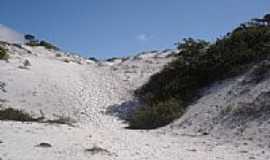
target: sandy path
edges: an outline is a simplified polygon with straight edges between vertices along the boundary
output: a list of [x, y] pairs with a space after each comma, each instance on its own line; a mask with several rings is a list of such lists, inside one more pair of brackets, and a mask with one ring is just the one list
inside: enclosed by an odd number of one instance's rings
[[[263, 160], [270, 158], [269, 151], [268, 153], [263, 150], [251, 145], [247, 146], [241, 145], [237, 146], [222, 142], [215, 141], [207, 137], [193, 137], [165, 135], [142, 131], [131, 131], [119, 129], [113, 130], [94, 128], [73, 128], [65, 126], [56, 126], [33, 123], [35, 124], [25, 124], [9, 122], [1, 122], [0, 129], [1, 129], [0, 138], [1, 142], [0, 147], [1, 155], [2, 159], [19, 159], [26, 160], [33, 159], [40, 160], [45, 158], [49, 160], [58, 159], [68, 159], [72, 160], [77, 159], [128, 159], [134, 160], [145, 159], [155, 159], [170, 160], [174, 159], [193, 160], [200, 159], [205, 160], [224, 159], [228, 160], [243, 159], [248, 159], [253, 157], [259, 160]], [[95, 154], [85, 151], [94, 146], [99, 146], [109, 151]], [[53, 146], [49, 148], [44, 148], [35, 146], [43, 142], [49, 143]]]

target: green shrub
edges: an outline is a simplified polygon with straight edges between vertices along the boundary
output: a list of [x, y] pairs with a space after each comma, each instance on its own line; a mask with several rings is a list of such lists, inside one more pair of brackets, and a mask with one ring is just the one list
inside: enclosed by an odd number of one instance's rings
[[0, 120], [5, 120], [20, 121], [24, 122], [25, 121], [37, 121], [37, 119], [33, 118], [31, 115], [20, 110], [15, 109], [11, 108], [5, 108], [7, 109], [0, 110]]
[[130, 125], [129, 128], [136, 129], [153, 129], [159, 127], [157, 126], [162, 126], [167, 124], [174, 120], [174, 119], [179, 117], [183, 112], [182, 105], [184, 105], [180, 102], [173, 99], [171, 99], [165, 102], [160, 102], [156, 104], [147, 106], [144, 106], [135, 112], [133, 116], [130, 121]]
[[27, 42], [26, 45], [34, 47], [36, 46], [40, 46], [40, 42], [37, 40], [34, 40]]
[[42, 46], [48, 49], [59, 50], [59, 48], [54, 45], [50, 43], [45, 41], [32, 40], [28, 42], [25, 44], [33, 47], [38, 46]]
[[8, 60], [9, 58], [9, 56], [7, 52], [4, 48], [0, 47], [0, 60]]
[[[152, 76], [148, 82], [135, 91], [135, 95], [143, 101], [145, 105], [138, 110], [130, 124], [130, 128], [156, 128], [167, 124], [181, 115], [188, 105], [190, 103], [198, 96], [198, 90], [215, 81], [237, 75], [249, 68], [253, 64], [269, 57], [270, 49], [270, 28], [268, 25], [254, 24], [250, 25], [242, 25], [234, 30], [234, 31], [219, 39], [215, 43], [211, 44], [203, 40], [185, 39], [182, 43], [178, 43], [178, 48], [180, 53], [177, 59], [170, 63], [160, 72]], [[172, 109], [176, 112], [168, 112], [169, 105], [160, 105], [169, 102], [173, 97], [180, 105], [176, 105], [179, 109]], [[163, 113], [167, 114], [165, 119]], [[176, 108], [173, 105], [171, 107]]]
[[48, 42], [44, 41], [40, 41], [40, 44], [38, 45], [43, 46], [48, 49], [59, 50], [59, 48], [52, 44]]
[[[206, 76], [205, 74], [208, 67], [205, 60], [201, 60], [206, 54], [206, 47], [208, 47], [208, 43], [204, 41], [200, 40], [195, 40], [188, 38], [190, 39], [184, 39], [184, 42], [179, 45], [184, 46], [181, 50], [181, 55], [174, 61], [170, 63], [160, 72], [154, 75], [150, 78], [149, 82], [145, 84], [140, 88], [135, 91], [135, 95], [142, 99], [146, 104], [154, 104], [151, 102], [159, 102], [166, 101], [169, 99], [174, 98], [186, 102], [194, 96], [193, 94], [194, 90], [203, 84], [206, 80]], [[182, 109], [185, 109], [186, 104], [181, 105]]]

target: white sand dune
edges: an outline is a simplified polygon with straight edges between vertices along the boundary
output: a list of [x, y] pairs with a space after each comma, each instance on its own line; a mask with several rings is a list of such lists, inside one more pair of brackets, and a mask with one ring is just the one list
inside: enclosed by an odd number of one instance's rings
[[[0, 91], [0, 102], [5, 107], [11, 107], [21, 109], [37, 117], [42, 115], [51, 120], [60, 117], [67, 117], [77, 122], [73, 126], [30, 122], [26, 123], [7, 121], [0, 121], [0, 160], [53, 160], [58, 159], [73, 160], [77, 159], [81, 160], [88, 159], [106, 160], [110, 159], [115, 160], [195, 160], [242, 160], [252, 159], [263, 160], [270, 159], [270, 152], [266, 145], [261, 146], [255, 140], [237, 138], [230, 140], [233, 135], [226, 137], [214, 133], [207, 135], [200, 134], [196, 127], [203, 125], [207, 118], [207, 112], [210, 112], [209, 104], [225, 104], [221, 97], [216, 99], [215, 94], [224, 93], [235, 83], [221, 84], [216, 87], [211, 87], [209, 92], [192, 107], [183, 118], [169, 126], [157, 130], [147, 131], [125, 129], [126, 124], [116, 117], [105, 113], [109, 107], [133, 100], [132, 91], [147, 81], [150, 76], [158, 71], [175, 57], [169, 56], [173, 51], [161, 53], [150, 53], [110, 62], [96, 62], [60, 52], [46, 49], [42, 47], [33, 47], [24, 46], [20, 47], [12, 45], [2, 44], [8, 51], [11, 56], [9, 62], [0, 61], [0, 80], [4, 86], [5, 91]], [[25, 60], [30, 62], [32, 66], [22, 67]], [[40, 143], [48, 143], [52, 146], [39, 146]], [[198, 112], [206, 116], [193, 117]], [[207, 123], [202, 130], [208, 131]], [[100, 148], [93, 151], [93, 147]], [[199, 109], [203, 105], [207, 106]]]

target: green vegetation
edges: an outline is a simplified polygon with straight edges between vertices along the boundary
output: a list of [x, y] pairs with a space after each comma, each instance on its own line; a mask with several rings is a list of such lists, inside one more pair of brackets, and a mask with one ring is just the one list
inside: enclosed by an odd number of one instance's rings
[[19, 121], [23, 122], [30, 121], [37, 121], [37, 119], [33, 118], [31, 115], [20, 110], [15, 109], [11, 108], [5, 108], [7, 109], [0, 110], [0, 120], [6, 120]]
[[59, 50], [59, 48], [52, 44], [48, 42], [44, 41], [40, 41], [39, 45], [42, 46], [43, 46], [48, 49]]
[[9, 58], [9, 56], [6, 50], [0, 46], [0, 60], [6, 60], [6, 62]]
[[149, 81], [140, 88], [135, 91], [135, 95], [143, 101], [144, 105], [137, 110], [130, 121], [130, 128], [139, 129], [151, 129], [166, 125], [183, 114], [189, 104], [194, 101], [195, 98], [199, 96], [197, 93], [201, 88], [206, 86], [215, 81], [238, 75], [248, 69], [253, 64], [268, 58], [270, 51], [270, 16], [266, 15], [261, 19], [254, 19], [247, 23], [241, 25], [230, 33], [223, 37], [216, 40], [216, 42], [212, 44], [202, 40], [195, 40], [191, 38], [185, 39], [180, 43], [177, 44], [180, 52], [176, 60], [170, 63], [160, 72], [152, 76]]
[[26, 44], [30, 46], [42, 46], [48, 49], [59, 50], [59, 48], [52, 44], [48, 42], [43, 40], [41, 41], [40, 41], [36, 39], [35, 40], [35, 36], [28, 34], [23, 37], [27, 40], [27, 43]]
[[36, 46], [42, 46], [48, 49], [59, 50], [59, 48], [48, 42], [44, 41], [40, 41], [40, 42], [36, 40], [32, 40], [34, 41], [30, 41], [26, 43], [27, 45], [35, 47]]
[[34, 40], [27, 42], [26, 45], [34, 47], [36, 46], [40, 46], [39, 41], [35, 40]]
[[156, 128], [157, 126], [161, 126], [165, 125], [169, 123], [180, 116], [184, 111], [180, 102], [174, 99], [171, 99], [167, 101], [162, 101], [155, 104], [150, 105], [146, 105], [141, 108], [134, 114], [132, 120], [131, 118], [130, 127], [128, 127], [132, 129], [136, 129], [138, 128], [143, 129]]
[[[0, 110], [0, 120], [11, 121], [29, 122], [37, 122], [41, 123], [56, 124], [63, 124], [71, 126], [75, 126], [72, 124], [75, 123], [75, 120], [74, 120], [69, 117], [62, 116], [58, 116], [58, 118], [53, 120], [43, 120], [45, 119], [44, 115], [40, 116], [42, 117], [34, 118], [29, 114], [21, 110], [16, 109], [12, 108], [5, 108]], [[0, 104], [0, 108], [2, 107]]]

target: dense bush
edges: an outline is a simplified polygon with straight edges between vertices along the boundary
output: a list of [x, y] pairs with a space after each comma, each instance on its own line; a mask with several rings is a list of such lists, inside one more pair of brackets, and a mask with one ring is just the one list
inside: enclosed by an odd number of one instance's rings
[[170, 100], [164, 102], [160, 102], [156, 104], [152, 105], [146, 105], [142, 108], [135, 112], [133, 116], [135, 116], [130, 120], [130, 124], [129, 128], [136, 129], [152, 129], [157, 127], [158, 126], [162, 126], [167, 124], [176, 118], [178, 118], [184, 111], [182, 107], [180, 106], [184, 105], [180, 102], [174, 99], [170, 99]]
[[42, 46], [48, 49], [59, 50], [59, 48], [54, 45], [50, 43], [45, 41], [32, 40], [28, 42], [27, 41], [26, 45], [33, 46]]
[[37, 119], [33, 118], [31, 115], [20, 110], [18, 110], [11, 108], [5, 108], [7, 109], [0, 110], [0, 120], [5, 120], [20, 121], [24, 122], [25, 121], [37, 121]]
[[0, 47], [0, 60], [8, 60], [9, 56], [7, 52], [4, 48]]
[[[178, 58], [174, 61], [170, 63], [160, 72], [152, 76], [149, 81], [140, 88], [135, 91], [135, 95], [143, 101], [145, 105], [141, 107], [132, 118], [130, 125], [131, 128], [155, 128], [166, 125], [181, 115], [184, 111], [189, 103], [193, 101], [195, 96], [197, 97], [198, 90], [212, 82], [236, 75], [242, 72], [252, 64], [268, 57], [270, 52], [270, 28], [268, 23], [264, 23], [253, 21], [236, 28], [232, 33], [229, 33], [212, 44], [202, 40], [186, 39], [181, 43], [177, 44], [180, 51]], [[171, 99], [174, 99], [172, 104], [170, 104]]]
[[48, 49], [59, 50], [59, 48], [52, 44], [48, 42], [44, 41], [40, 41], [40, 44], [38, 45], [43, 46]]

